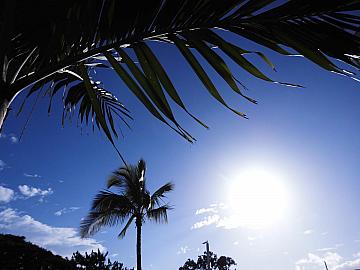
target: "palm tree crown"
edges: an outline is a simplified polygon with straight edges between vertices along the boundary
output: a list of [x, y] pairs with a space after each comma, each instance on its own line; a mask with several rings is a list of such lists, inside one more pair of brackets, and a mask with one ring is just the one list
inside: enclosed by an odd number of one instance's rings
[[118, 235], [119, 239], [124, 237], [129, 226], [135, 221], [137, 232], [137, 269], [141, 270], [141, 229], [142, 225], [147, 219], [157, 222], [167, 222], [167, 211], [172, 208], [163, 200], [168, 192], [172, 191], [174, 186], [170, 181], [162, 186], [151, 195], [147, 189], [145, 176], [146, 168], [145, 161], [141, 159], [136, 166], [132, 165], [127, 165], [118, 169], [112, 173], [107, 182], [107, 188], [110, 189], [112, 187], [117, 188], [118, 192], [116, 193], [109, 190], [100, 191], [95, 197], [92, 204], [91, 209], [88, 215], [82, 222], [80, 228], [80, 236], [85, 237], [92, 235], [105, 226], [113, 226], [119, 223], [126, 223]]

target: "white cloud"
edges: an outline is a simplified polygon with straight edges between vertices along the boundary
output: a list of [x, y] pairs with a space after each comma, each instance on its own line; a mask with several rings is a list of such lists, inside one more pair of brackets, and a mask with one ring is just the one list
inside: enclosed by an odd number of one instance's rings
[[79, 207], [71, 207], [67, 208], [62, 208], [62, 209], [55, 212], [54, 215], [58, 216], [62, 216], [61, 215], [73, 212], [81, 208]]
[[218, 223], [217, 221], [216, 227], [221, 227], [225, 229], [232, 229], [237, 228], [242, 226], [242, 223], [240, 218], [236, 215], [230, 215], [232, 216], [227, 216], [222, 218]]
[[328, 251], [332, 251], [338, 249], [335, 247], [328, 247], [326, 248], [320, 248], [316, 250], [319, 251], [324, 252]]
[[326, 252], [324, 255], [320, 256], [310, 253], [304, 258], [296, 262], [296, 270], [307, 270], [324, 269], [324, 260], [327, 263], [329, 270], [352, 270], [360, 268], [360, 253], [354, 255], [354, 259], [350, 260], [345, 260], [342, 256], [337, 253], [333, 252]]
[[201, 228], [205, 226], [208, 226], [215, 223], [218, 223], [220, 219], [220, 216], [218, 215], [214, 215], [210, 216], [207, 216], [203, 218], [204, 219], [192, 225], [191, 229], [197, 229]]
[[52, 251], [56, 254], [64, 256], [71, 256], [72, 253], [76, 251], [82, 252], [100, 249], [102, 252], [106, 248], [93, 238], [81, 239], [78, 235], [77, 229], [69, 227], [53, 227], [36, 220], [30, 216], [22, 214], [17, 211], [10, 208], [8, 208], [0, 212], [0, 228], [3, 233], [7, 233], [25, 236], [27, 240]]
[[187, 246], [184, 246], [180, 247], [180, 248], [177, 252], [178, 256], [180, 254], [185, 254], [190, 251], [190, 248]]
[[6, 163], [4, 161], [0, 160], [0, 171], [1, 171], [6, 167]]
[[219, 228], [228, 229], [233, 229], [242, 227], [243, 228], [249, 228], [254, 229], [261, 228], [262, 224], [266, 222], [266, 221], [259, 219], [261, 218], [254, 217], [245, 212], [237, 211], [230, 211], [233, 210], [229, 205], [222, 203], [212, 204], [207, 208], [201, 208], [196, 211], [195, 214], [197, 216], [201, 214], [206, 214], [215, 213], [212, 215], [210, 215], [204, 218], [200, 221], [195, 223], [190, 229], [198, 229], [206, 226], [213, 225]]
[[0, 139], [4, 139], [8, 138], [11, 143], [14, 144], [19, 142], [19, 140], [17, 136], [15, 134], [11, 133], [10, 134], [0, 133]]
[[208, 208], [201, 208], [196, 210], [195, 215], [198, 215], [212, 212], [213, 213], [217, 213], [217, 209], [215, 207], [212, 207]]
[[313, 233], [314, 231], [311, 229], [307, 229], [309, 230], [306, 230], [302, 233], [305, 235], [309, 235]]
[[11, 189], [1, 186], [0, 187], [0, 203], [7, 203], [11, 201], [14, 197], [14, 191]]
[[34, 178], [41, 178], [41, 176], [37, 174], [31, 174], [25, 173], [23, 174], [25, 177]]
[[27, 185], [19, 185], [18, 187], [21, 194], [27, 197], [41, 196], [42, 197], [47, 196], [53, 194], [53, 190], [50, 188], [43, 190], [39, 188], [32, 187]]
[[334, 266], [338, 265], [343, 259], [339, 254], [332, 252], [326, 252], [323, 256], [319, 256], [312, 253], [309, 253], [306, 258], [301, 259], [296, 262], [296, 270], [311, 270], [324, 269], [325, 267], [324, 262], [326, 261], [327, 264], [329, 268], [329, 270], [332, 270]]
[[10, 139], [10, 142], [14, 144], [17, 143], [18, 143], [19, 140], [18, 139], [15, 135], [11, 135], [9, 141]]
[[332, 269], [333, 270], [351, 270], [358, 269], [360, 266], [360, 258], [358, 258], [356, 259], [351, 261], [347, 261], [339, 265]]

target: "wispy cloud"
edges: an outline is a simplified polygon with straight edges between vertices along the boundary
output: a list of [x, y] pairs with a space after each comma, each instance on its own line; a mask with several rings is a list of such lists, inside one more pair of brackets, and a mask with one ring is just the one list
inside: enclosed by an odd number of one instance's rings
[[0, 160], [0, 171], [1, 171], [6, 167], [6, 163], [2, 160]]
[[202, 219], [201, 221], [197, 222], [191, 226], [191, 229], [199, 229], [205, 226], [209, 226], [209, 225], [218, 223], [220, 219], [220, 216], [218, 215], [210, 215], [212, 216], [207, 216]]
[[178, 255], [183, 254], [185, 254], [189, 252], [190, 250], [190, 248], [189, 247], [185, 245], [186, 246], [181, 246], [177, 252]]
[[353, 259], [345, 260], [342, 256], [335, 252], [327, 252], [321, 256], [310, 253], [304, 258], [296, 262], [296, 270], [307, 270], [324, 269], [324, 260], [327, 263], [329, 270], [352, 270], [360, 268], [360, 252], [354, 255]]
[[333, 268], [332, 270], [350, 270], [359, 269], [360, 265], [360, 257], [358, 257], [353, 260], [349, 260], [342, 263]]
[[41, 178], [41, 176], [37, 174], [33, 174], [25, 173], [23, 174], [25, 177], [34, 178]]
[[7, 141], [7, 139], [11, 142], [9, 143], [15, 144], [19, 142], [19, 140], [17, 136], [15, 134], [11, 133], [10, 134], [0, 133], [0, 139], [6, 139]]
[[333, 270], [336, 265], [340, 264], [343, 260], [343, 256], [342, 258], [339, 254], [332, 252], [326, 252], [325, 254], [321, 256], [311, 253], [308, 254], [307, 257], [301, 259], [296, 262], [296, 270], [308, 270], [323, 269], [325, 268], [324, 263], [325, 260], [330, 270]]
[[42, 197], [47, 196], [53, 194], [53, 190], [50, 188], [43, 190], [39, 188], [32, 187], [27, 185], [19, 185], [18, 187], [21, 194], [28, 198], [38, 196]]
[[251, 215], [251, 213], [241, 210], [240, 210], [233, 206], [229, 206], [228, 204], [220, 203], [216, 204], [212, 204], [205, 208], [200, 208], [195, 212], [195, 216], [207, 215], [197, 222], [192, 225], [190, 229], [197, 229], [212, 225], [216, 227], [226, 229], [245, 228], [249, 228], [254, 229], [261, 228], [266, 222], [266, 220], [263, 220]]
[[223, 211], [223, 210], [227, 208], [225, 204], [222, 204], [218, 205], [212, 205], [211, 208], [201, 208], [194, 214], [199, 215], [204, 213], [208, 213], [212, 212], [217, 214], [209, 215], [204, 217], [199, 221], [195, 223], [191, 226], [191, 229], [199, 229], [208, 226], [213, 225], [219, 228], [230, 229], [232, 229], [245, 226], [245, 224], [243, 224], [241, 219], [236, 215], [229, 215]]
[[7, 203], [14, 199], [14, 191], [11, 189], [1, 186], [0, 187], [0, 203]]
[[17, 136], [13, 135], [11, 135], [9, 139], [11, 143], [15, 144], [19, 142], [19, 140]]
[[216, 213], [218, 212], [216, 208], [214, 207], [211, 207], [207, 208], [201, 208], [196, 210], [195, 215], [198, 215], [208, 213]]
[[83, 239], [80, 238], [76, 229], [69, 227], [53, 227], [36, 220], [29, 215], [21, 214], [16, 210], [8, 208], [0, 212], [0, 228], [2, 232], [25, 236], [27, 240], [52, 251], [57, 254], [64, 256], [69, 256], [76, 251], [82, 252], [100, 249], [101, 251], [105, 251], [105, 247], [95, 240], [91, 238]]
[[311, 229], [307, 229], [309, 230], [306, 230], [302, 233], [305, 235], [309, 235], [313, 233], [314, 231]]
[[61, 215], [73, 212], [81, 208], [79, 207], [71, 207], [67, 208], [62, 208], [62, 209], [55, 212], [54, 215], [58, 216], [62, 216]]
[[333, 251], [337, 249], [338, 248], [334, 247], [327, 247], [325, 248], [320, 248], [316, 250], [322, 252]]
[[227, 205], [223, 203], [218, 203], [216, 204], [210, 204], [210, 206], [206, 208], [201, 208], [197, 210], [196, 210], [195, 214], [196, 216], [203, 215], [207, 214], [207, 216], [203, 216], [202, 220], [199, 221], [195, 223], [191, 226], [191, 229], [199, 229], [206, 226], [214, 225], [217, 227], [222, 227], [226, 229], [236, 228], [241, 226], [244, 225], [239, 223], [239, 218], [236, 216], [230, 216], [223, 211], [229, 208], [228, 207]]

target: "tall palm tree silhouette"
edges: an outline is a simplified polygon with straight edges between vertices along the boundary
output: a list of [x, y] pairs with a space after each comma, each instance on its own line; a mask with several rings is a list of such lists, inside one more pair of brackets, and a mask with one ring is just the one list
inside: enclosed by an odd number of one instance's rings
[[172, 191], [174, 186], [170, 181], [162, 186], [151, 195], [147, 189], [145, 176], [146, 168], [145, 160], [141, 159], [136, 166], [132, 165], [126, 165], [113, 172], [107, 182], [107, 188], [116, 187], [119, 192], [115, 193], [109, 190], [100, 191], [95, 197], [92, 203], [91, 209], [87, 217], [82, 222], [80, 228], [80, 233], [81, 237], [86, 237], [94, 234], [105, 226], [114, 226], [120, 223], [125, 225], [118, 235], [119, 239], [124, 237], [130, 225], [135, 221], [137, 234], [137, 242], [136, 246], [137, 260], [137, 270], [141, 270], [141, 232], [142, 226], [146, 220], [152, 220], [156, 222], [167, 222], [167, 211], [172, 208], [163, 200], [168, 192]]

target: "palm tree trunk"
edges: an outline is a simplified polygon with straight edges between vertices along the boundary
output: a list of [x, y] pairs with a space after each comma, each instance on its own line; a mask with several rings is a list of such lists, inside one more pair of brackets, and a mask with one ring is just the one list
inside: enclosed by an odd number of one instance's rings
[[142, 269], [141, 264], [141, 228], [142, 224], [141, 217], [138, 217], [136, 220], [137, 238], [136, 253], [137, 251], [137, 270], [141, 270]]

